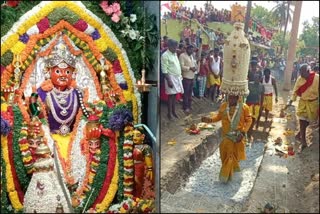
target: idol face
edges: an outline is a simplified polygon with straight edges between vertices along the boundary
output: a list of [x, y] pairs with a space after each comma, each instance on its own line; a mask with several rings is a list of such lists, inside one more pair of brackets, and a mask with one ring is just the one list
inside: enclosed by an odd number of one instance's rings
[[100, 139], [93, 139], [89, 140], [89, 149], [90, 153], [95, 154], [96, 152], [100, 147]]
[[145, 135], [140, 132], [141, 131], [135, 130], [133, 132], [133, 140], [134, 144], [142, 144], [144, 139]]
[[71, 84], [72, 80], [72, 75], [75, 69], [69, 66], [65, 63], [61, 63], [57, 66], [55, 66], [51, 68], [51, 80], [54, 86], [61, 91], [63, 91], [67, 89]]

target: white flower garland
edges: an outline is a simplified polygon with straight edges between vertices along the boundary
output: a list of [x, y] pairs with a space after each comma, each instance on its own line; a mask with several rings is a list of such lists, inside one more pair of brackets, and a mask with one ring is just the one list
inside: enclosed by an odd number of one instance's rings
[[115, 77], [118, 84], [122, 83], [126, 83], [126, 81], [123, 74], [122, 73], [118, 73], [114, 75], [116, 76]]

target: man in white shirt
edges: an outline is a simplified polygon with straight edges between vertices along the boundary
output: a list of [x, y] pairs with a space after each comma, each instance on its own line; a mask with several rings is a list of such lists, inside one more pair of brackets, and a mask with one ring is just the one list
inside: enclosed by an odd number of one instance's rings
[[196, 62], [193, 56], [193, 47], [192, 45], [188, 45], [185, 53], [182, 53], [179, 58], [180, 64], [181, 67], [183, 80], [182, 81], [184, 90], [183, 99], [183, 110], [187, 113], [189, 113], [191, 109], [192, 96], [193, 88], [193, 84], [196, 70], [197, 70]]
[[171, 121], [172, 117], [173, 116], [177, 118], [178, 118], [175, 111], [175, 100], [176, 94], [183, 93], [183, 87], [181, 79], [182, 79], [181, 74], [181, 69], [178, 57], [177, 56], [176, 51], [178, 44], [176, 41], [170, 39], [168, 42], [168, 49], [161, 57], [161, 66], [162, 72], [164, 76], [165, 82], [165, 91], [168, 96], [168, 117]]

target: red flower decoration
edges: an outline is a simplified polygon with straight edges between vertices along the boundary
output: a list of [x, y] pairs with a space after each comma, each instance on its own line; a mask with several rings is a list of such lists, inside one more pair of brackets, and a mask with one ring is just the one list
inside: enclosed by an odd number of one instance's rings
[[49, 21], [47, 17], [46, 17], [42, 19], [37, 23], [38, 30], [39, 28], [39, 33], [42, 33], [50, 27], [50, 25]]
[[7, 0], [6, 5], [12, 7], [16, 7], [19, 3], [21, 1], [8, 1]]
[[129, 206], [125, 203], [124, 202], [123, 207], [126, 211], [127, 210], [129, 209]]
[[87, 29], [88, 25], [84, 20], [80, 19], [73, 25], [76, 29], [77, 29], [83, 32]]
[[120, 63], [118, 59], [117, 59], [113, 62], [112, 66], [113, 64], [113, 71], [115, 74], [120, 73], [122, 73], [122, 71]]
[[1, 65], [1, 76], [3, 72], [6, 68], [4, 67], [6, 66]]

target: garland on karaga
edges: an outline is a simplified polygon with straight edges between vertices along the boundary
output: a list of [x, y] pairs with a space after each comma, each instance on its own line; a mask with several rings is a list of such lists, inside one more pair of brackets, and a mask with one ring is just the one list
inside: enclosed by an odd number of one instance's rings
[[[72, 202], [76, 212], [92, 211], [97, 212], [106, 212], [112, 206], [123, 205], [125, 210], [127, 202], [131, 200], [133, 187], [133, 162], [132, 155], [133, 143], [128, 131], [129, 124], [140, 122], [141, 109], [140, 94], [134, 86], [136, 78], [140, 78], [142, 57], [146, 56], [146, 69], [152, 71], [154, 49], [157, 45], [158, 38], [155, 22], [155, 16], [143, 12], [142, 3], [127, 1], [118, 3], [114, 1], [92, 2], [88, 1], [80, 2], [56, 2], [18, 1], [14, 4], [8, 1], [6, 6], [1, 6], [1, 131], [7, 134], [1, 136], [2, 161], [1, 170], [1, 193], [2, 211], [17, 212], [23, 212], [23, 198], [33, 172], [33, 160], [27, 139], [30, 116], [27, 110], [27, 104], [23, 98], [23, 93], [35, 67], [37, 58], [48, 56], [55, 45], [57, 35], [61, 32], [64, 41], [72, 54], [77, 55], [82, 52], [82, 58], [93, 78], [94, 86], [97, 90], [98, 105], [104, 110], [99, 121], [105, 129], [109, 129], [115, 134], [116, 138], [101, 137], [101, 146], [89, 162], [87, 149], [82, 149], [87, 161], [85, 178], [72, 197]], [[119, 98], [117, 105], [112, 109], [108, 108], [104, 101], [97, 72], [101, 70], [100, 60], [103, 56], [106, 60], [106, 64], [109, 68], [107, 76], [110, 85]], [[20, 76], [23, 81], [19, 83], [19, 90], [14, 89], [16, 82], [14, 76], [16, 72], [12, 62], [18, 54], [21, 58]], [[4, 98], [4, 92], [16, 94], [15, 104], [7, 104]], [[155, 206], [151, 202], [145, 203], [141, 200], [139, 209], [147, 212]], [[77, 114], [74, 127], [78, 127], [80, 120], [87, 120], [81, 111]], [[64, 171], [69, 171], [71, 164], [69, 158], [60, 164]], [[41, 84], [44, 90], [52, 90], [52, 85], [45, 81]], [[41, 121], [43, 125], [48, 126], [46, 111]], [[73, 178], [65, 175], [65, 179], [69, 184], [74, 182]], [[70, 142], [74, 141], [78, 132], [74, 129]], [[88, 91], [84, 91], [84, 100], [88, 105]], [[43, 111], [45, 103], [39, 101], [39, 106]], [[62, 153], [57, 146], [59, 160]], [[67, 153], [71, 155], [71, 142]], [[144, 41], [147, 49], [142, 49]], [[85, 145], [85, 141], [81, 139], [81, 144]], [[145, 20], [147, 25], [142, 25]]]

